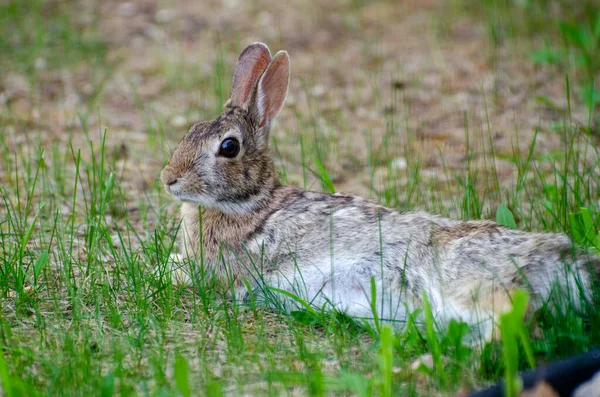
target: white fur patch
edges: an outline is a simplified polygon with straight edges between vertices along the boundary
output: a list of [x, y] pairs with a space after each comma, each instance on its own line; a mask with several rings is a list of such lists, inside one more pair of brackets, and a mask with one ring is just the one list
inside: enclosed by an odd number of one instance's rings
[[246, 214], [255, 210], [257, 203], [263, 198], [259, 196], [253, 196], [251, 199], [244, 202], [229, 202], [216, 200], [215, 198], [205, 194], [196, 194], [192, 195], [186, 194], [174, 194], [177, 198], [183, 201], [193, 203], [205, 208], [214, 208], [226, 214]]

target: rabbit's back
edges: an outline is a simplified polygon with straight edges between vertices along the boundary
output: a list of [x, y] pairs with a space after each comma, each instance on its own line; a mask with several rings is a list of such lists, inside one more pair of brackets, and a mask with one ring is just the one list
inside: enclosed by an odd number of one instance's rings
[[[440, 282], [436, 269], [436, 251], [433, 239], [436, 230], [441, 227], [449, 227], [457, 222], [421, 212], [397, 212], [361, 198], [304, 191], [288, 187], [281, 188], [290, 190], [285, 201], [268, 218], [260, 228], [260, 233], [253, 234], [246, 244], [249, 249], [268, 263], [262, 269], [270, 269], [270, 279], [280, 287], [292, 286], [294, 292], [315, 303], [315, 297], [321, 296], [354, 315], [365, 315], [372, 310], [367, 298], [374, 291], [378, 300], [387, 301], [379, 316], [403, 317], [405, 306], [419, 300], [423, 289], [439, 288]], [[375, 284], [376, 290], [371, 292], [371, 279]]]
[[397, 212], [361, 198], [341, 195], [331, 195], [294, 189], [294, 195], [267, 219], [261, 230], [261, 234], [253, 236], [255, 248], [264, 243], [265, 254], [277, 261], [279, 270], [292, 264], [301, 268], [313, 266], [322, 267], [340, 267], [341, 272], [350, 265], [364, 268], [365, 273], [388, 271], [400, 274], [405, 270], [412, 272], [411, 266], [406, 264], [413, 262], [434, 262], [434, 252], [431, 240], [435, 229], [443, 225], [452, 226], [453, 221], [433, 216], [424, 212]]
[[424, 290], [430, 295], [434, 309], [438, 311], [449, 310], [460, 317], [461, 307], [469, 307], [480, 297], [484, 305], [509, 305], [511, 292], [518, 288], [528, 289], [542, 300], [547, 299], [557, 279], [561, 288], [577, 294], [582, 286], [587, 292], [589, 282], [581, 258], [570, 256], [572, 245], [569, 239], [561, 234], [531, 233], [509, 229], [489, 221], [457, 221], [419, 211], [409, 212], [398, 212], [357, 197], [309, 192], [287, 187], [281, 189], [290, 189], [286, 201], [266, 219], [259, 232], [246, 243], [270, 262], [270, 267], [278, 280], [300, 280], [308, 294], [327, 291], [334, 297], [336, 287], [344, 296], [334, 301], [349, 302], [348, 294], [366, 294], [372, 277], [377, 283], [377, 292], [383, 294], [388, 291], [406, 302], [418, 301]]

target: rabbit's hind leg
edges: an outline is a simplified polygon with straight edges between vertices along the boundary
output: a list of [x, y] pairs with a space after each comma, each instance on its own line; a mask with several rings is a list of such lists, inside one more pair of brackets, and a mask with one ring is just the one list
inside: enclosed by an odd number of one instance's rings
[[512, 298], [517, 290], [496, 285], [483, 287], [480, 285], [469, 286], [464, 284], [461, 289], [462, 293], [446, 297], [452, 308], [446, 313], [453, 314], [468, 324], [472, 330], [468, 338], [471, 344], [481, 341], [485, 342], [490, 340], [499, 338], [499, 316], [512, 310]]

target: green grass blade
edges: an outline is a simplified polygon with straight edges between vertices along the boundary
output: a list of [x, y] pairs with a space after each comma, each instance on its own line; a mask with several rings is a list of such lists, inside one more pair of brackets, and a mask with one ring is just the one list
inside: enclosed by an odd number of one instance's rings
[[175, 381], [177, 388], [181, 394], [185, 397], [192, 397], [191, 388], [189, 382], [189, 366], [187, 361], [181, 354], [176, 354], [175, 359], [175, 369], [174, 367], [175, 375]]
[[516, 229], [517, 225], [513, 215], [509, 208], [504, 203], [500, 203], [497, 209], [496, 216], [496, 221], [501, 225], [507, 227], [511, 229]]

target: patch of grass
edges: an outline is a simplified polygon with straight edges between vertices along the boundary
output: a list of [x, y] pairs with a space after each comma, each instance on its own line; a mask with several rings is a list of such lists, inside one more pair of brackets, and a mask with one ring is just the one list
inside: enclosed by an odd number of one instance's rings
[[3, 55], [0, 61], [0, 66], [5, 70], [15, 70], [29, 76], [36, 76], [38, 69], [67, 67], [80, 62], [91, 64], [103, 58], [106, 52], [106, 46], [93, 29], [95, 16], [94, 10], [90, 10], [83, 20], [74, 20], [72, 12], [68, 12], [70, 7], [75, 5], [73, 1], [59, 2], [44, 0], [34, 0], [28, 1], [11, 0], [0, 4], [0, 51]]
[[505, 385], [507, 397], [515, 397], [521, 392], [522, 386], [518, 377], [519, 361], [519, 351], [518, 342], [521, 342], [526, 354], [528, 364], [532, 367], [536, 366], [528, 334], [530, 332], [524, 324], [524, 317], [527, 310], [529, 297], [521, 291], [518, 291], [513, 297], [513, 310], [500, 316], [500, 330], [502, 334], [503, 351], [505, 368]]
[[[157, 181], [138, 181], [138, 173], [125, 174], [123, 168], [136, 168], [137, 163], [125, 162], [110, 143], [115, 129], [89, 127], [94, 111], [83, 112], [74, 131], [85, 139], [48, 142], [46, 128], [15, 116], [7, 103], [0, 128], [0, 206], [0, 381], [5, 395], [208, 395], [286, 395], [290, 394], [380, 396], [453, 395], [461, 386], [476, 387], [495, 381], [504, 375], [510, 380], [521, 369], [588, 349], [600, 343], [600, 316], [594, 302], [581, 302], [580, 307], [565, 307], [557, 296], [534, 319], [543, 338], [530, 337], [532, 324], [522, 318], [522, 301], [502, 322], [503, 338], [475, 347], [467, 343], [468, 325], [454, 320], [442, 327], [427, 307], [411, 313], [401, 330], [392, 330], [384, 321], [374, 320], [375, 327], [324, 308], [316, 308], [296, 296], [284, 295], [296, 304], [293, 311], [277, 305], [283, 294], [273, 290], [266, 298], [271, 306], [281, 307], [282, 313], [261, 306], [258, 294], [246, 302], [230, 298], [230, 286], [219, 284], [196, 262], [192, 288], [172, 285], [169, 255], [176, 250], [175, 237], [180, 227], [175, 206]], [[571, 119], [567, 108], [556, 128], [563, 144], [556, 152], [540, 154], [537, 132], [524, 146], [516, 143], [512, 152], [502, 157], [489, 150], [493, 143], [492, 126], [465, 127], [465, 169], [439, 168], [439, 179], [428, 176], [409, 120], [399, 120], [393, 110], [386, 114], [384, 137], [376, 137], [369, 131], [348, 130], [353, 139], [365, 139], [366, 158], [350, 152], [349, 165], [364, 164], [368, 171], [370, 192], [382, 203], [400, 209], [423, 208], [454, 217], [496, 219], [508, 227], [569, 233], [581, 246], [597, 247], [600, 154], [594, 140]], [[47, 67], [71, 69], [103, 55], [106, 49], [92, 31], [78, 25], [66, 3], [9, 1], [2, 9], [3, 50], [15, 56], [1, 58], [8, 68], [36, 77], [35, 60], [46, 59]], [[296, 129], [275, 141], [279, 159], [302, 165], [297, 175], [289, 175], [309, 188], [332, 191], [353, 173], [339, 163], [344, 144], [334, 129], [343, 113], [324, 109], [306, 85], [304, 89], [310, 110], [295, 107]], [[212, 74], [181, 76], [187, 69], [167, 64], [167, 82], [177, 89], [196, 83], [212, 92], [202, 118], [215, 115], [227, 93], [231, 65], [224, 63], [222, 53], [215, 58]], [[168, 158], [164, 118], [155, 107], [134, 96], [131, 111], [142, 115], [144, 133], [150, 135], [143, 157]], [[512, 184], [501, 184], [495, 164], [500, 159], [509, 163], [516, 175]], [[411, 362], [430, 354], [434, 365], [412, 369]], [[405, 145], [396, 143], [399, 127], [410, 139]], [[391, 107], [403, 105], [395, 92]], [[384, 90], [376, 93], [382, 102], [386, 99]], [[384, 170], [382, 181], [376, 180], [377, 172]], [[131, 185], [147, 183], [136, 191]]]
[[[523, 44], [522, 36], [528, 36], [532, 39], [525, 43], [526, 51], [530, 53], [531, 61], [537, 64], [557, 67], [563, 72], [573, 76], [577, 84], [576, 92], [588, 109], [588, 117], [583, 126], [597, 136], [600, 121], [598, 111], [600, 104], [600, 82], [598, 77], [600, 73], [600, 7], [595, 0], [584, 0], [575, 2], [567, 1], [526, 0], [522, 1], [512, 0], [501, 1], [487, 0], [482, 2], [472, 1], [465, 2], [469, 10], [484, 16], [492, 44], [496, 50], [507, 42], [512, 46]], [[542, 97], [543, 102], [555, 108], [560, 108], [548, 98]]]
[[[545, 338], [530, 344], [516, 344], [510, 339], [486, 344], [479, 356], [465, 343], [466, 324], [452, 321], [447, 328], [439, 328], [428, 309], [424, 328], [416, 312], [401, 331], [394, 333], [386, 326], [368, 331], [339, 315], [306, 304], [286, 317], [255, 305], [231, 300], [215, 286], [208, 274], [197, 278], [193, 289], [172, 286], [166, 266], [178, 225], [161, 201], [144, 203], [148, 197], [134, 197], [122, 187], [115, 160], [107, 156], [106, 136], [110, 131], [90, 133], [90, 146], [71, 151], [67, 159], [56, 156], [57, 164], [46, 163], [44, 149], [17, 152], [16, 159], [4, 158], [2, 168], [14, 170], [14, 182], [2, 188], [4, 222], [0, 223], [3, 309], [0, 321], [0, 338], [5, 360], [0, 372], [5, 389], [17, 393], [77, 395], [101, 391], [107, 395], [193, 394], [200, 389], [209, 396], [223, 393], [266, 392], [275, 395], [299, 389], [316, 396], [334, 393], [360, 395], [426, 395], [433, 391], [452, 394], [462, 385], [480, 384], [497, 378], [505, 367], [508, 375], [532, 365], [531, 357], [554, 358], [582, 350], [599, 342], [596, 309], [591, 304], [583, 305], [583, 317], [572, 318], [569, 309], [553, 314], [549, 311], [540, 322]], [[531, 165], [525, 166], [520, 154], [515, 152], [515, 167], [522, 167], [523, 184], [515, 191], [498, 192], [498, 197], [548, 197], [548, 206], [529, 210], [517, 199], [511, 201], [511, 211], [518, 215], [520, 225], [535, 224], [569, 232], [569, 221], [581, 238], [594, 234], [594, 216], [587, 210], [571, 216], [587, 196], [593, 197], [599, 186], [591, 166], [576, 155], [575, 146], [570, 144], [549, 175]], [[152, 212], [157, 218], [143, 229], [133, 227], [130, 213], [121, 209], [134, 202], [148, 220]], [[409, 362], [429, 352], [434, 358], [434, 369], [423, 368], [416, 372], [409, 368]], [[471, 175], [473, 187], [469, 194], [477, 195], [484, 180]], [[511, 348], [511, 357], [499, 355], [497, 342]], [[498, 217], [509, 224], [508, 208], [500, 207]], [[528, 361], [514, 360], [515, 349], [525, 351]], [[548, 192], [548, 181], [557, 180], [557, 188]], [[574, 129], [572, 139], [585, 138]], [[403, 195], [403, 186], [398, 185], [395, 195]], [[426, 197], [415, 196], [415, 207]], [[574, 174], [584, 165], [586, 172]]]

